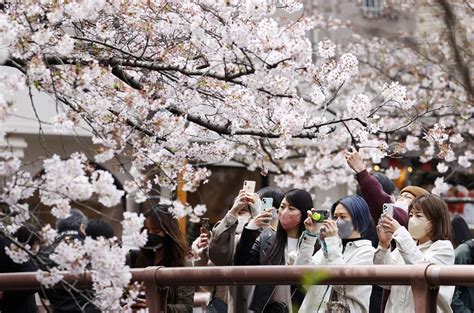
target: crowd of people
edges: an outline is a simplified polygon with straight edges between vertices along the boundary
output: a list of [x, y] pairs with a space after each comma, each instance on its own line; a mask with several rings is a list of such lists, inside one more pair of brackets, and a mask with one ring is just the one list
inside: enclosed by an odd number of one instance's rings
[[[328, 218], [321, 221], [314, 218], [313, 200], [309, 192], [295, 188], [285, 193], [280, 189], [266, 187], [251, 195], [242, 189], [224, 218], [216, 224], [210, 233], [204, 232], [195, 241], [192, 246], [199, 265], [221, 266], [226, 265], [357, 265], [390, 264], [394, 265], [428, 263], [444, 265], [461, 264], [472, 264], [474, 243], [467, 223], [457, 214], [451, 220], [446, 203], [439, 197], [418, 186], [407, 186], [397, 193], [397, 189], [390, 179], [379, 173], [370, 174], [357, 151], [353, 149], [345, 154], [348, 165], [354, 170], [358, 184], [357, 195], [344, 196], [333, 204]], [[230, 286], [224, 292], [220, 286], [213, 290], [208, 312], [414, 312], [414, 301], [411, 286], [373, 286], [315, 285], [304, 289], [299, 286], [256, 285], [252, 286]], [[437, 301], [438, 312], [474, 312], [474, 288], [447, 286], [441, 286]], [[274, 207], [256, 214], [263, 198], [272, 197]], [[272, 211], [278, 208], [276, 217]]]
[[[212, 229], [202, 228], [200, 236], [194, 241], [189, 249], [179, 226], [168, 205], [158, 205], [145, 214], [144, 227], [149, 235], [145, 247], [127, 252], [127, 262], [130, 267], [143, 268], [149, 266], [181, 267], [190, 266], [239, 266], [256, 265], [261, 266], [284, 265], [288, 266], [309, 265], [319, 266], [330, 265], [410, 264], [431, 263], [443, 265], [472, 264], [474, 260], [474, 242], [467, 224], [460, 216], [454, 216], [451, 220], [445, 201], [418, 186], [407, 186], [398, 193], [392, 181], [380, 173], [370, 174], [357, 151], [353, 150], [346, 154], [347, 164], [354, 170], [358, 186], [356, 195], [345, 196], [335, 202], [329, 210], [315, 210], [311, 194], [307, 190], [293, 189], [286, 192], [276, 187], [266, 187], [256, 192], [242, 189], [221, 221], [217, 222]], [[206, 312], [262, 312], [266, 313], [293, 312], [414, 312], [414, 301], [411, 286], [329, 285], [297, 286], [266, 285], [219, 286], [208, 289], [211, 296]], [[61, 241], [76, 239], [83, 242], [86, 236], [111, 238], [115, 235], [112, 226], [100, 219], [89, 221], [80, 210], [72, 209], [70, 217], [57, 221], [56, 227], [58, 235], [52, 245], [37, 252], [46, 259]], [[98, 308], [92, 304], [93, 290], [86, 289], [48, 288], [40, 291], [41, 299], [47, 299], [53, 312], [99, 312]], [[441, 286], [437, 300], [438, 312], [474, 312], [474, 288], [449, 286]], [[3, 292], [0, 301], [0, 312], [38, 312], [34, 293]], [[166, 294], [168, 312], [192, 312], [195, 288], [187, 286], [169, 287]], [[4, 252], [11, 242], [5, 238], [0, 238], [0, 272], [36, 271], [33, 260], [17, 265]], [[38, 230], [25, 225], [17, 231], [18, 242], [39, 248]], [[136, 311], [148, 307], [145, 298], [140, 294], [132, 308]], [[262, 205], [269, 198], [271, 206]]]

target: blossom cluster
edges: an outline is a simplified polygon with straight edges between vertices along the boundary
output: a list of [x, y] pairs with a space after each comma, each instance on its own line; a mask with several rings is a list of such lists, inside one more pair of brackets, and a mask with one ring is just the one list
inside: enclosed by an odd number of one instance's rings
[[145, 220], [143, 214], [138, 215], [137, 213], [131, 212], [124, 212], [123, 215], [124, 219], [121, 223], [123, 228], [122, 235], [122, 242], [125, 247], [131, 247], [138, 248], [143, 247], [146, 243], [148, 238], [147, 233], [145, 229], [143, 224]]

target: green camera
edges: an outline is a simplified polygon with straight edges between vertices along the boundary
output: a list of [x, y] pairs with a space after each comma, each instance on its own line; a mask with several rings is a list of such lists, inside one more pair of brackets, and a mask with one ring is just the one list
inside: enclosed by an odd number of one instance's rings
[[329, 210], [314, 210], [312, 213], [311, 217], [315, 223], [321, 223], [325, 220], [330, 218], [330, 214]]

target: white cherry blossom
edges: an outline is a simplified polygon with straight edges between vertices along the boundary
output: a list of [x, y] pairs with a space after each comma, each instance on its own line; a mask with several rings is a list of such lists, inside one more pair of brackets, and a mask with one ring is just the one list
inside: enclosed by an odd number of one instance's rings
[[450, 187], [444, 180], [444, 177], [437, 177], [434, 184], [435, 186], [431, 191], [431, 193], [439, 196], [447, 193]]
[[[15, 244], [11, 243], [9, 247], [5, 247], [5, 253], [11, 258], [13, 262], [20, 264], [28, 262], [30, 258], [27, 252], [22, 249]], [[29, 250], [32, 248], [27, 244], [24, 244], [24, 249]]]

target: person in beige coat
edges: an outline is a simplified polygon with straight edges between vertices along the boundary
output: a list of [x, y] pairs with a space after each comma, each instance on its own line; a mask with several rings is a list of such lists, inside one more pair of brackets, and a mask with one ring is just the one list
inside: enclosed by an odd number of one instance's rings
[[[452, 230], [447, 205], [441, 198], [431, 194], [420, 196], [414, 199], [409, 206], [409, 219], [408, 230], [400, 225], [396, 220], [389, 216], [381, 217], [377, 230], [379, 245], [374, 257], [374, 264], [408, 264], [431, 263], [443, 265], [454, 265], [455, 256], [452, 241]], [[391, 290], [385, 311], [386, 313], [405, 312], [414, 312], [414, 300], [412, 291], [410, 286], [381, 286]], [[437, 300], [437, 311], [445, 313], [453, 312], [450, 306], [454, 292], [454, 286], [441, 286]], [[390, 252], [390, 243], [392, 239], [396, 242], [396, 249]]]
[[[251, 218], [251, 211], [259, 211], [260, 202], [257, 200], [267, 197], [272, 198], [274, 207], [278, 208], [284, 196], [283, 192], [280, 188], [266, 187], [259, 190], [255, 196], [251, 197], [240, 191], [231, 208], [226, 214], [224, 218], [213, 227], [208, 251], [210, 259], [214, 265], [221, 266], [228, 266], [234, 264], [234, 260], [235, 250], [244, 226], [248, 223]], [[225, 298], [218, 294], [219, 298], [228, 304], [228, 313], [243, 313], [247, 311], [247, 304], [250, 300], [253, 292], [254, 286], [230, 286], [227, 294]], [[255, 217], [252, 224], [258, 228], [263, 228], [268, 227], [263, 219]], [[261, 217], [265, 217], [264, 211]], [[269, 215], [269, 220], [273, 218]]]

